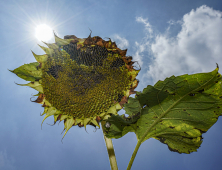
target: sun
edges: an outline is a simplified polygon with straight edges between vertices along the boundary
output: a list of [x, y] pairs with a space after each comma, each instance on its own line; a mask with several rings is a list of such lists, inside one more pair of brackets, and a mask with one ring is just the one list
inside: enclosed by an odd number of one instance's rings
[[40, 41], [46, 41], [50, 40], [53, 36], [53, 31], [49, 26], [45, 24], [40, 24], [42, 25], [38, 25], [35, 30], [35, 34], [36, 38]]

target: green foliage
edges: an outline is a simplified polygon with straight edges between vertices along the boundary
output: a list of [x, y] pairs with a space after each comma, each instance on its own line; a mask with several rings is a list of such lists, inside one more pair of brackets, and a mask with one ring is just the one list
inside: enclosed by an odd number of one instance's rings
[[153, 86], [148, 86], [141, 92], [137, 92], [136, 98], [130, 98], [129, 103], [124, 105], [126, 112], [130, 117], [126, 118], [118, 115], [112, 115], [107, 121], [112, 125], [108, 128], [106, 128], [106, 136], [110, 138], [120, 138], [129, 132], [133, 132], [136, 134], [138, 141], [144, 142], [146, 140], [150, 138], [154, 138], [169, 146], [169, 150], [181, 153], [188, 153], [196, 151], [200, 146], [202, 142], [202, 133], [205, 133], [217, 120], [220, 115], [222, 110], [221, 106], [222, 102], [221, 76], [218, 72], [218, 68], [213, 71], [208, 73], [202, 73], [190, 75], [184, 75], [176, 77], [174, 76], [167, 78], [163, 81], [159, 81]]
[[27, 81], [33, 81], [41, 79], [42, 74], [41, 70], [38, 70], [39, 63], [37, 62], [32, 62], [34, 63], [26, 64], [25, 64], [17, 68], [12, 71], [13, 70], [8, 70], [14, 73], [19, 77]]
[[125, 109], [129, 117], [126, 118], [125, 115], [120, 115], [122, 116], [116, 115], [118, 116], [112, 115], [108, 120], [108, 121], [111, 125], [111, 128], [106, 128], [107, 131], [108, 129], [106, 136], [110, 138], [115, 137], [115, 138], [119, 138], [123, 136], [130, 131], [133, 131], [134, 133], [134, 128], [136, 131], [136, 127], [135, 124], [138, 119], [140, 116], [141, 107], [139, 102], [138, 100], [133, 98], [129, 98], [128, 102], [129, 103], [125, 104]]

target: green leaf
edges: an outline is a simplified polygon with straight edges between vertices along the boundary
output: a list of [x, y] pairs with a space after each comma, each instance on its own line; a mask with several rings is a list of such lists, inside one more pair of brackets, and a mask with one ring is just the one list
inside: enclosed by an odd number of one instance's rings
[[[118, 126], [124, 126], [122, 136], [126, 134], [124, 130], [128, 129], [129, 132], [134, 131], [139, 141], [145, 142], [144, 141], [150, 138], [154, 138], [169, 146], [169, 150], [181, 153], [188, 153], [196, 151], [200, 146], [202, 142], [202, 133], [205, 133], [216, 122], [222, 111], [222, 97], [221, 76], [218, 72], [218, 68], [209, 73], [202, 73], [190, 75], [184, 75], [176, 77], [172, 76], [163, 81], [159, 81], [153, 86], [147, 86], [142, 93], [137, 93], [136, 100], [138, 100], [142, 108], [141, 111], [141, 117], [135, 122], [126, 126], [122, 122], [118, 122]], [[126, 114], [131, 113], [131, 110], [126, 112]], [[112, 125], [109, 131], [113, 130]]]
[[134, 98], [132, 98], [130, 97], [127, 103], [127, 104], [124, 105], [124, 109], [129, 116], [133, 116], [141, 112], [142, 107], [141, 106], [138, 100]]
[[14, 73], [19, 77], [27, 81], [33, 81], [41, 79], [42, 73], [40, 69], [39, 70], [37, 69], [39, 65], [39, 63], [37, 62], [32, 62], [34, 63], [26, 64], [25, 64], [19, 67], [12, 71], [10, 70], [8, 70]]
[[106, 136], [109, 138], [119, 138], [123, 136], [129, 132], [135, 132], [136, 126], [135, 124], [138, 119], [140, 116], [141, 110], [141, 106], [138, 100], [130, 97], [127, 104], [124, 105], [124, 108], [126, 112], [129, 116], [127, 117], [124, 116], [126, 115], [111, 115], [106, 122], [112, 126], [108, 127], [104, 127], [106, 131]]

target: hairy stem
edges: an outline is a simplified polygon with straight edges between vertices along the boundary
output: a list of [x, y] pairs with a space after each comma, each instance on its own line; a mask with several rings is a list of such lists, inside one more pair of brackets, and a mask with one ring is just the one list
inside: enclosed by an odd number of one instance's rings
[[101, 123], [103, 131], [104, 138], [106, 145], [109, 158], [111, 169], [112, 170], [118, 170], [117, 162], [116, 159], [114, 149], [112, 142], [112, 140], [106, 137], [105, 134], [104, 129], [105, 121], [102, 121]]
[[131, 157], [130, 161], [128, 165], [127, 170], [130, 170], [131, 168], [137, 153], [140, 146], [142, 142], [142, 140], [139, 140], [137, 143], [137, 144]]

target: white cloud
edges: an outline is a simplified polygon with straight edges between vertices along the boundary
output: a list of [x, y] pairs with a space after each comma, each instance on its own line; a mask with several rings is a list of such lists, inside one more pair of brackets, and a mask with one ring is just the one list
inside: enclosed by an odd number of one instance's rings
[[[216, 68], [216, 61], [221, 67], [222, 65], [222, 12], [213, 9], [204, 5], [195, 10], [191, 10], [191, 12], [184, 15], [182, 20], [178, 21], [170, 21], [171, 26], [176, 23], [181, 25], [182, 28], [178, 34], [174, 37], [169, 37], [168, 30], [163, 34], [160, 34], [155, 37], [154, 41], [147, 39], [147, 43], [146, 41], [139, 45], [150, 45], [150, 52], [152, 53], [153, 57], [152, 61], [144, 78], [152, 79], [154, 83], [159, 80], [163, 80], [167, 77], [174, 75], [179, 75], [189, 73], [206, 72], [211, 71]], [[147, 20], [140, 19], [141, 23], [143, 21], [146, 27]]]
[[129, 44], [128, 40], [122, 37], [121, 37], [117, 34], [115, 34], [113, 38], [115, 41], [116, 39], [116, 41], [118, 48], [122, 49], [122, 50], [127, 48], [129, 45]]
[[149, 46], [149, 42], [140, 44], [141, 43], [135, 42], [135, 46], [137, 50], [136, 51], [134, 55], [133, 56], [133, 61], [137, 61], [141, 67], [143, 64], [143, 60], [142, 59], [144, 55], [143, 54], [144, 51], [147, 51], [147, 47]]
[[143, 60], [144, 52], [148, 52], [150, 51], [151, 43], [150, 45], [152, 38], [153, 40], [153, 30], [151, 24], [149, 23], [147, 18], [140, 17], [136, 17], [136, 21], [140, 23], [144, 24], [146, 33], [146, 38], [145, 36], [143, 40], [141, 40], [143, 41], [139, 43], [136, 41], [135, 43], [136, 51], [133, 56], [134, 61], [137, 61], [142, 68], [143, 62]]
[[139, 22], [143, 23], [145, 26], [145, 28], [149, 33], [150, 34], [152, 35], [153, 31], [152, 27], [148, 21], [148, 18], [145, 18], [145, 19], [142, 17], [136, 17], [136, 21]]

